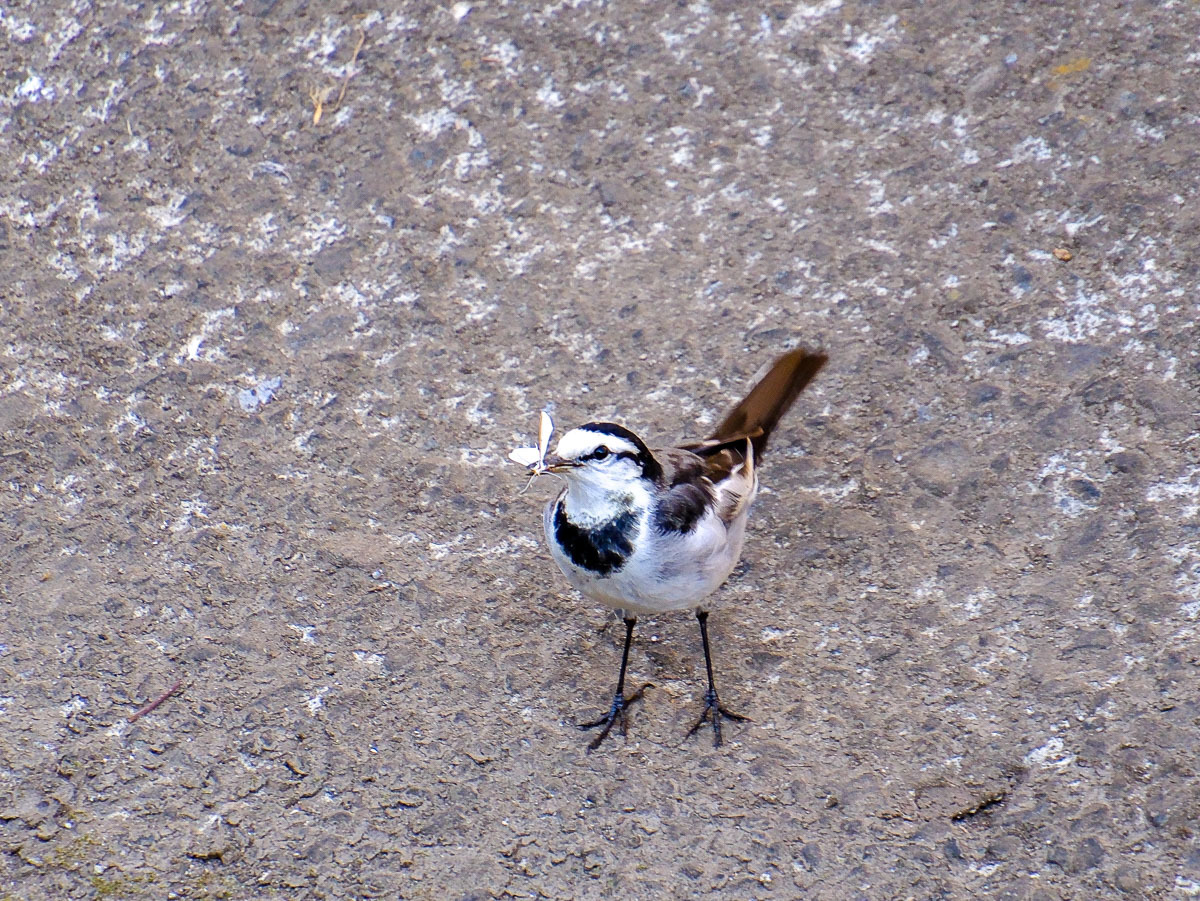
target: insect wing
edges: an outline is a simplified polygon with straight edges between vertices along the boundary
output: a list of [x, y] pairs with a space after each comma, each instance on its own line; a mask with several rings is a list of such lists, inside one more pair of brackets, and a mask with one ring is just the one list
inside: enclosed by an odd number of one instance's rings
[[514, 449], [509, 453], [508, 458], [512, 461], [526, 467], [530, 467], [540, 462], [544, 454], [540, 453], [538, 448], [530, 447], [519, 447]]
[[540, 417], [540, 422], [538, 444], [538, 451], [539, 455], [538, 460], [539, 468], [543, 465], [553, 431], [553, 423], [551, 418], [547, 412], [543, 410]]

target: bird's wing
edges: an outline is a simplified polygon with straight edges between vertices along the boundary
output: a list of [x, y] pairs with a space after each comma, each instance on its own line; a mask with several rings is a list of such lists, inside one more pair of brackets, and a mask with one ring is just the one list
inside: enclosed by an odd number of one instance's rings
[[709, 466], [709, 470], [714, 476], [713, 483], [718, 515], [728, 525], [743, 514], [755, 496], [757, 485], [755, 466], [756, 457], [754, 443], [748, 436], [704, 457]]
[[726, 524], [732, 522], [752, 499], [756, 486], [753, 449], [749, 440], [744, 438], [739, 442], [729, 442], [727, 447], [705, 447], [696, 452], [683, 448], [668, 448], [653, 451], [663, 470], [655, 524], [665, 531], [689, 532], [703, 516], [710, 502], [715, 505], [717, 515]]
[[705, 475], [705, 460], [681, 448], [655, 449], [652, 453], [661, 468], [658, 496], [656, 502], [654, 524], [660, 531], [682, 533], [690, 532], [703, 516], [713, 496], [712, 483]]

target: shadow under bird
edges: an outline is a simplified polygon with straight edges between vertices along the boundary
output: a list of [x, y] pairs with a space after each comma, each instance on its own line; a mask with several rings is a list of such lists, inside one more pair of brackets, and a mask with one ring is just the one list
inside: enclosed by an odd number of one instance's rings
[[617, 609], [627, 627], [617, 685], [609, 711], [581, 728], [601, 728], [589, 748], [598, 748], [617, 723], [626, 735], [628, 707], [641, 698], [645, 686], [626, 697], [625, 679], [636, 616], [695, 608], [701, 634], [707, 675], [703, 711], [688, 735], [710, 722], [716, 747], [722, 743], [722, 719], [747, 719], [722, 707], [715, 684], [704, 600], [726, 581], [741, 554], [749, 510], [758, 488], [758, 467], [772, 432], [799, 395], [827, 362], [827, 354], [800, 348], [784, 354], [707, 439], [652, 451], [634, 432], [611, 422], [592, 422], [564, 433], [553, 454], [546, 455], [552, 425], [544, 413], [540, 449], [520, 448], [511, 457], [527, 465], [533, 475], [552, 473], [565, 479], [564, 487], [544, 511], [544, 529], [552, 556], [572, 586], [591, 599]]

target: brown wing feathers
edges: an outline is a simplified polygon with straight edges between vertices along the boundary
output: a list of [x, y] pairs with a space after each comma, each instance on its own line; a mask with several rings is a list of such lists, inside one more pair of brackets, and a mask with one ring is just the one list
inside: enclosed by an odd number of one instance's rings
[[719, 515], [728, 522], [736, 516], [742, 503], [750, 496], [754, 478], [753, 468], [764, 452], [770, 434], [801, 392], [825, 364], [828, 356], [823, 352], [797, 349], [778, 358], [765, 376], [728, 415], [709, 439], [685, 444], [679, 449], [660, 449], [654, 453], [661, 465], [659, 482], [667, 490], [660, 501], [656, 524], [664, 531], [688, 531], [703, 514], [716, 486], [722, 485], [747, 458], [745, 441], [749, 440], [753, 448], [752, 459], [739, 477], [745, 484], [745, 491], [724, 492]]
[[657, 479], [665, 490], [656, 513], [656, 525], [663, 531], [688, 532], [702, 515], [715, 489], [746, 461], [745, 442], [749, 440], [753, 448], [753, 460], [739, 478], [745, 479], [746, 491], [731, 493], [722, 503], [721, 517], [727, 521], [736, 515], [741, 502], [750, 496], [750, 488], [754, 483], [753, 468], [764, 452], [770, 434], [801, 392], [825, 364], [827, 356], [824, 352], [796, 349], [778, 358], [764, 377], [727, 416], [709, 439], [654, 451], [659, 468]]
[[828, 358], [824, 352], [799, 348], [783, 355], [776, 360], [767, 373], [719, 425], [709, 440], [695, 449], [696, 453], [705, 454], [724, 444], [749, 438], [753, 446], [755, 459], [761, 460], [771, 433], [799, 395], [825, 364]]

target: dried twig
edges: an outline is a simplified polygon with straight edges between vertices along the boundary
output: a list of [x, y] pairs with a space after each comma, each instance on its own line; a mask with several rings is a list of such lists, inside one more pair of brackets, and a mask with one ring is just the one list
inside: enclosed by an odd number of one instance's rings
[[339, 107], [345, 95], [350, 79], [355, 73], [353, 69], [361, 50], [364, 45], [366, 37], [365, 29], [360, 32], [360, 37], [347, 67], [347, 71], [340, 90], [332, 108], [335, 109]]
[[[365, 29], [360, 32], [359, 39], [350, 60], [347, 65], [347, 70], [335, 100], [329, 107], [330, 111], [338, 109], [344, 98], [351, 78], [356, 74], [354, 67], [366, 39], [366, 33]], [[319, 125], [325, 111], [325, 103], [333, 92], [333, 87], [312, 88], [309, 92], [309, 98], [313, 105], [313, 125]]]
[[178, 691], [183, 685], [183, 679], [179, 679], [163, 693], [128, 717], [128, 721], [131, 723], [136, 721], [143, 716], [152, 712], [172, 695]]
[[310, 88], [309, 96], [314, 108], [313, 113], [313, 125], [319, 125], [321, 119], [324, 111], [324, 103], [332, 91], [332, 87]]

